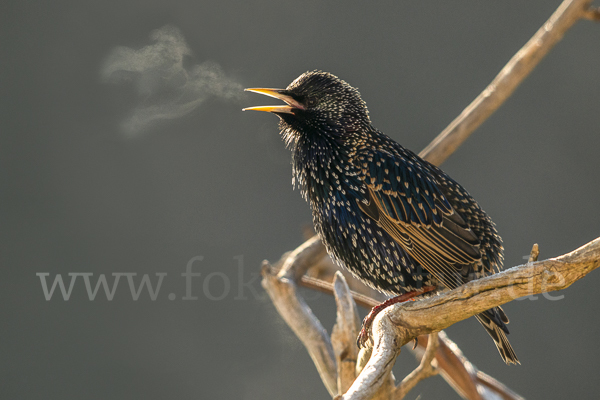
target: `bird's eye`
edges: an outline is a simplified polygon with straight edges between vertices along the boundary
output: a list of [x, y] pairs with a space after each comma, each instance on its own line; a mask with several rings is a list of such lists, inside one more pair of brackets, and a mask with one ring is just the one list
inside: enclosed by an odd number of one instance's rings
[[308, 107], [312, 107], [316, 105], [317, 103], [316, 99], [312, 98], [310, 98], [306, 100], [306, 104]]

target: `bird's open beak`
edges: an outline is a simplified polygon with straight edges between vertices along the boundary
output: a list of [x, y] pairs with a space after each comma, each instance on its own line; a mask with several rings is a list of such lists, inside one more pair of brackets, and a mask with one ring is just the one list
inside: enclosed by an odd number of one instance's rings
[[262, 111], [274, 113], [283, 113], [294, 114], [294, 109], [305, 109], [302, 105], [290, 96], [286, 94], [284, 89], [256, 88], [248, 88], [244, 90], [265, 95], [279, 99], [284, 101], [288, 105], [272, 106], [260, 106], [244, 108], [243, 111], [251, 110], [258, 111]]

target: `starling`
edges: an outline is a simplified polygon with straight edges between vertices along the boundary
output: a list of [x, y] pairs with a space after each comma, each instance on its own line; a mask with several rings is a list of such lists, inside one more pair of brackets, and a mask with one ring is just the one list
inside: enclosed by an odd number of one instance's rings
[[[439, 168], [424, 160], [372, 126], [366, 105], [357, 89], [330, 73], [312, 70], [301, 75], [285, 89], [252, 88], [247, 90], [283, 100], [287, 105], [251, 107], [244, 110], [270, 111], [279, 117], [282, 138], [292, 153], [293, 182], [312, 209], [313, 223], [330, 256], [366, 284], [389, 295], [400, 296], [409, 293], [421, 294], [431, 290], [453, 289], [465, 283], [502, 269], [503, 253], [502, 242], [493, 222], [466, 190]], [[496, 344], [502, 358], [507, 364], [520, 363], [506, 336], [508, 319], [500, 306], [475, 315]]]

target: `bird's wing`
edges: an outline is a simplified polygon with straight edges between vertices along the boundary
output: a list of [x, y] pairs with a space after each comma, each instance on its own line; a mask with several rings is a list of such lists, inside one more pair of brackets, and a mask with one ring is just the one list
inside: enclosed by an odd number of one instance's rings
[[473, 271], [468, 267], [480, 260], [479, 240], [462, 217], [455, 211], [444, 192], [433, 175], [416, 160], [412, 154], [402, 157], [379, 151], [356, 155], [355, 162], [360, 171], [359, 176], [368, 187], [366, 199], [359, 203], [362, 211], [374, 220], [401, 245], [429, 272], [448, 287], [453, 288], [468, 280], [467, 275]]

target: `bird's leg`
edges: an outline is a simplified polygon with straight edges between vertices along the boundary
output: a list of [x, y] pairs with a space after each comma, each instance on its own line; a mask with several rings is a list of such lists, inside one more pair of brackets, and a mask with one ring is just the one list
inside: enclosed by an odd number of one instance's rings
[[357, 339], [357, 345], [360, 349], [364, 346], [368, 339], [368, 333], [376, 315], [384, 309], [394, 304], [404, 302], [410, 300], [414, 300], [414, 297], [430, 292], [437, 288], [434, 286], [426, 286], [420, 289], [422, 290], [408, 292], [398, 296], [391, 298], [372, 308], [369, 314], [364, 318], [361, 331]]

